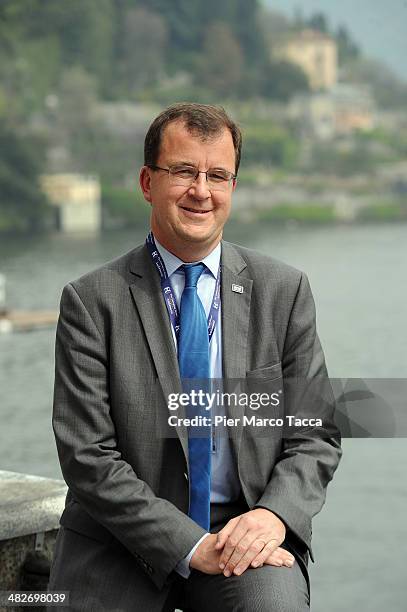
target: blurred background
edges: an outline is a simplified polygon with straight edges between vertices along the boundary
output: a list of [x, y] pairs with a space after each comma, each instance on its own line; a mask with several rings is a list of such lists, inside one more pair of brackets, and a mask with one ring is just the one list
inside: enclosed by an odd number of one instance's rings
[[[406, 377], [407, 336], [405, 328], [407, 293], [407, 1], [344, 0], [340, 3], [321, 0], [223, 0], [1, 0], [0, 9], [0, 469], [61, 478], [51, 427], [55, 327], [61, 290], [65, 283], [142, 243], [148, 228], [149, 211], [138, 187], [138, 171], [143, 159], [143, 139], [149, 124], [165, 105], [182, 100], [221, 104], [241, 126], [244, 137], [242, 163], [226, 238], [272, 255], [307, 272], [316, 299], [319, 331], [332, 377], [389, 378]], [[345, 439], [343, 460], [328, 493], [326, 506], [314, 523], [315, 564], [311, 568], [313, 612], [338, 612], [347, 609], [400, 612], [405, 609], [406, 492], [405, 481], [406, 443], [400, 439]]]

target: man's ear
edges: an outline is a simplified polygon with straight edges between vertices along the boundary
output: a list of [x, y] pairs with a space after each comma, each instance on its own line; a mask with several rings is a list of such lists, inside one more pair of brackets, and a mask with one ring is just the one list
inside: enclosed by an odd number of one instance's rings
[[147, 166], [143, 166], [140, 171], [139, 180], [140, 186], [142, 190], [144, 197], [147, 202], [151, 203], [152, 199], [151, 194], [151, 177], [149, 169]]
[[235, 178], [234, 180], [233, 178], [232, 187], [232, 192], [234, 192], [236, 188], [237, 184], [237, 178]]

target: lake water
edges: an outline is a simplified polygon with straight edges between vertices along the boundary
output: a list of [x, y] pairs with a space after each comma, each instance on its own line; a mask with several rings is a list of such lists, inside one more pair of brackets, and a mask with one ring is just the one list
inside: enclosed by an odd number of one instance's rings
[[[241, 225], [233, 224], [225, 235], [228, 239], [270, 254], [305, 271], [309, 277], [317, 306], [318, 326], [331, 377], [407, 377], [407, 225], [331, 226], [312, 228]], [[407, 445], [404, 439], [343, 440], [344, 456], [328, 492], [326, 505], [314, 522], [313, 544], [316, 563], [311, 565], [313, 612], [340, 612], [347, 610], [401, 612], [407, 609], [407, 576], [406, 567], [407, 539], [407, 489], [406, 485]], [[54, 329], [26, 333], [0, 334], [0, 368], [1, 424], [0, 469], [23, 472], [52, 477], [61, 477], [50, 423], [52, 399]], [[7, 276], [8, 305], [18, 309], [57, 309], [63, 284], [129, 250], [144, 240], [145, 227], [138, 230], [110, 232], [101, 236], [68, 238], [55, 235], [44, 238], [2, 240], [0, 244], [0, 272]]]

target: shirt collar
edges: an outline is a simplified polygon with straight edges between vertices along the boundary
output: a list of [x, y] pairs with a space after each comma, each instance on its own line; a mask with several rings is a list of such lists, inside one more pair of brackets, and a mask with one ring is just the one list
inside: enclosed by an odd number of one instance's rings
[[[181, 266], [185, 263], [160, 244], [158, 240], [154, 236], [155, 243], [160, 254], [163, 260], [169, 277]], [[217, 246], [204, 258], [200, 260], [212, 274], [216, 279], [217, 277], [219, 268], [221, 251], [221, 243], [219, 242]]]

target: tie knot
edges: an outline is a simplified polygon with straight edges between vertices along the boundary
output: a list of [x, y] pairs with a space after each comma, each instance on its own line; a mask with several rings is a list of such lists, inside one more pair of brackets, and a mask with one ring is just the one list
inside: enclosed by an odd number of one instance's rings
[[200, 263], [196, 264], [184, 264], [182, 267], [184, 271], [185, 277], [185, 287], [196, 287], [199, 279], [205, 267], [204, 263]]

